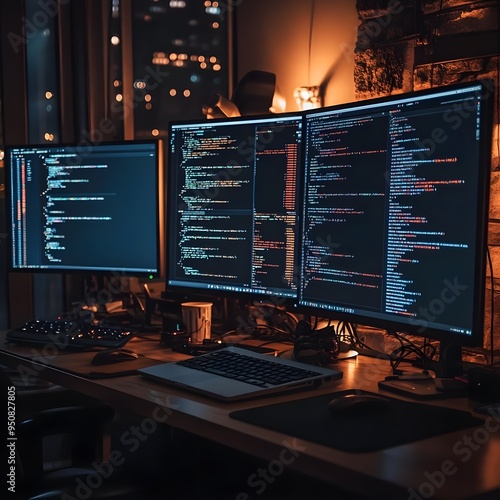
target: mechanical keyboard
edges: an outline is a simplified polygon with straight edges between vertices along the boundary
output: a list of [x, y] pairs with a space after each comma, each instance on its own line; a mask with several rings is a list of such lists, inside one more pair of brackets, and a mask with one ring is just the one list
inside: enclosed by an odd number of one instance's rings
[[132, 330], [120, 328], [115, 326], [111, 327], [93, 324], [79, 321], [57, 320], [47, 320], [33, 319], [6, 334], [6, 339], [10, 342], [35, 345], [48, 344], [56, 345], [62, 349], [66, 348], [81, 349], [96, 347], [115, 348], [121, 347], [127, 343], [134, 335]]

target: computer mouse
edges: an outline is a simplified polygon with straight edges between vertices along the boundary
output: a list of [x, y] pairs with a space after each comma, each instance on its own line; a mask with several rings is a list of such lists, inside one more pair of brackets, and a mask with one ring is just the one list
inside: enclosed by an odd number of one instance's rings
[[345, 394], [331, 400], [328, 404], [328, 408], [331, 414], [335, 416], [348, 415], [363, 415], [387, 410], [390, 406], [390, 400], [376, 395], [366, 394]]
[[98, 366], [134, 360], [138, 358], [138, 354], [126, 349], [107, 349], [98, 352], [93, 358], [91, 362], [92, 365], [96, 365]]

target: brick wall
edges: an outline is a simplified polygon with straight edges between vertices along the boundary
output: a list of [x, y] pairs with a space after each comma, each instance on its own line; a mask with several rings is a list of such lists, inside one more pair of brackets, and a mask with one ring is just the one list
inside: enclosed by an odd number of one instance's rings
[[[499, 15], [499, 0], [472, 1], [460, 0], [357, 0], [359, 23], [355, 55], [354, 83], [357, 100], [411, 91], [486, 78], [499, 82]], [[500, 291], [500, 180], [498, 124], [499, 97], [497, 93], [495, 109], [490, 202], [490, 225], [489, 240], [496, 289]], [[485, 344], [489, 344], [491, 309], [491, 282], [488, 277], [487, 301], [485, 315]], [[500, 307], [497, 300], [494, 315], [496, 325], [494, 336], [495, 348], [500, 350]]]

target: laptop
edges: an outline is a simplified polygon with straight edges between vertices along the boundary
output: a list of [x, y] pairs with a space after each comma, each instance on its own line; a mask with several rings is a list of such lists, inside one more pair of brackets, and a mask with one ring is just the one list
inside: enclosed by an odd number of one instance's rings
[[[144, 377], [199, 394], [211, 397], [223, 401], [235, 401], [317, 387], [323, 384], [342, 379], [342, 371], [314, 366], [292, 360], [284, 359], [232, 346], [181, 361], [160, 364], [139, 369], [138, 372]], [[247, 375], [243, 373], [243, 368], [248, 366], [250, 371]]]

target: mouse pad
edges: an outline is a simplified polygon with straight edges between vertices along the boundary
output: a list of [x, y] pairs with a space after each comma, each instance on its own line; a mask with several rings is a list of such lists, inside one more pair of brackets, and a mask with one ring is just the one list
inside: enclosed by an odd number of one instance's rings
[[94, 366], [90, 363], [97, 352], [76, 352], [66, 353], [49, 358], [44, 358], [44, 363], [60, 369], [90, 378], [107, 378], [135, 374], [138, 369], [143, 368], [157, 364], [164, 363], [166, 361], [160, 361], [141, 356], [137, 359], [129, 361], [124, 361], [107, 365]]
[[242, 421], [347, 452], [371, 452], [482, 424], [483, 420], [474, 417], [468, 412], [424, 404], [403, 401], [378, 395], [388, 400], [389, 404], [382, 409], [375, 409], [343, 414], [330, 414], [328, 404], [333, 398], [346, 394], [375, 394], [359, 390], [347, 390], [288, 402], [231, 412], [229, 417]]

